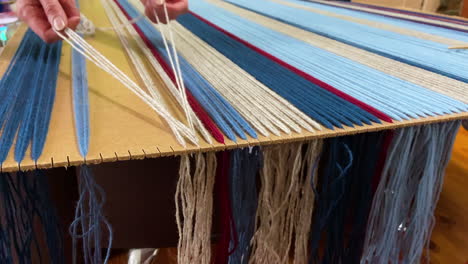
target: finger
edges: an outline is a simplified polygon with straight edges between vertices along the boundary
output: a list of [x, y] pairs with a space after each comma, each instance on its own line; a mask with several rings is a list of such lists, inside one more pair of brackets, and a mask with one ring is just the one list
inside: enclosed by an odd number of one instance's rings
[[[163, 5], [158, 3], [154, 0], [147, 0], [145, 8], [145, 13], [148, 18], [153, 22], [156, 23], [158, 22], [166, 24], [167, 23]], [[157, 15], [157, 20], [156, 18]]]
[[72, 29], [73, 30], [75, 30], [79, 23], [80, 23], [80, 19], [79, 15], [78, 17], [74, 16], [76, 17], [72, 17], [68, 19], [68, 27]]
[[49, 22], [53, 27], [54, 29], [58, 31], [62, 31], [64, 29], [68, 26], [68, 21], [67, 16], [60, 3], [58, 0], [39, 0], [42, 5], [42, 7]]
[[175, 19], [179, 16], [188, 12], [188, 2], [185, 0], [180, 0], [178, 1], [169, 1], [166, 3], [168, 11], [169, 17], [171, 20]]
[[145, 9], [145, 15], [154, 23], [156, 23], [156, 20], [154, 14], [153, 15], [154, 10], [151, 3], [147, 3], [149, 2], [146, 0], [141, 0], [143, 5], [144, 5]]
[[158, 16], [160, 22], [166, 24], [167, 22], [167, 16], [171, 20], [175, 19], [179, 16], [188, 12], [188, 2], [185, 0], [175, 0], [166, 2], [167, 11], [168, 15], [166, 16], [164, 9], [164, 5], [160, 4], [155, 0], [146, 0], [146, 9], [145, 14], [156, 24], [157, 20], [154, 13]]
[[45, 42], [50, 43], [57, 41], [59, 37], [51, 28], [51, 26], [47, 19], [46, 15], [43, 11], [41, 6], [28, 5], [23, 7], [18, 7], [18, 14], [19, 18], [27, 23], [30, 27], [32, 31], [36, 33], [39, 37], [45, 41]]
[[149, 19], [154, 23], [157, 23], [157, 21], [154, 14], [154, 9], [152, 8], [145, 7], [145, 14], [148, 18]]
[[74, 0], [59, 0], [63, 9], [65, 13], [68, 18], [68, 22], [67, 26], [72, 29], [75, 30], [80, 21], [80, 13], [78, 9]]

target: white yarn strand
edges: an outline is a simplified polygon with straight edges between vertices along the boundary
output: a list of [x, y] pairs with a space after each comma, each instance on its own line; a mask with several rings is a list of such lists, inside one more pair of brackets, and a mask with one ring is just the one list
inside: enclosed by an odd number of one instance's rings
[[211, 235], [212, 221], [213, 199], [213, 190], [217, 165], [215, 153], [195, 153], [195, 167], [192, 173], [190, 159], [188, 155], [182, 155], [180, 163], [179, 178], [176, 189], [176, 199], [175, 203], [176, 209], [176, 220], [179, 237], [177, 254], [178, 256], [178, 263], [185, 263], [202, 264], [209, 263], [211, 259]]
[[[188, 122], [190, 126], [193, 126], [191, 118], [188, 111], [189, 106], [187, 100], [184, 83], [182, 77], [181, 71], [177, 54], [175, 47], [175, 43], [172, 41], [172, 54], [170, 49], [160, 20], [158, 15], [156, 11], [154, 11], [154, 15], [158, 26], [157, 29], [160, 31], [163, 42], [168, 55], [169, 60], [172, 71], [173, 71], [177, 86], [181, 95], [183, 99], [183, 108], [187, 117]], [[167, 23], [170, 25], [169, 17], [168, 16], [167, 7], [165, 1], [163, 0], [163, 7]], [[173, 35], [171, 29], [169, 25], [168, 30], [171, 40], [173, 39]]]
[[[206, 129], [203, 124], [188, 103], [187, 98], [184, 98], [175, 86], [173, 82], [159, 63], [154, 57], [150, 50], [143, 41], [131, 24], [126, 23], [126, 28], [127, 32], [135, 41], [137, 45], [144, 54], [146, 58], [150, 63], [154, 70], [158, 73], [165, 84], [173, 96], [182, 108], [186, 107], [190, 117], [187, 121], [193, 123], [194, 127], [198, 130], [203, 137], [207, 143], [212, 144], [212, 139], [209, 133]], [[113, 1], [109, 1], [109, 5], [114, 12], [114, 14], [120, 22], [128, 20], [123, 14], [120, 9]], [[160, 94], [155, 91], [154, 86], [148, 87], [148, 90], [155, 96], [160, 97]], [[134, 63], [136, 67], [142, 67], [141, 64], [143, 63]], [[141, 70], [147, 73], [145, 74], [149, 74], [147, 70], [144, 68]], [[130, 50], [126, 52], [133, 52], [131, 48]], [[105, 10], [109, 13], [112, 12], [109, 10]], [[119, 24], [116, 22], [117, 26]], [[185, 88], [182, 89], [185, 91]]]
[[160, 115], [168, 124], [174, 132], [177, 140], [181, 145], [186, 146], [185, 140], [181, 137], [180, 133], [181, 133], [194, 144], [198, 146], [198, 139], [194, 133], [183, 124], [177, 120], [157, 101], [150, 97], [133, 81], [106, 58], [90, 45], [75, 32], [69, 28], [65, 28], [64, 32], [68, 37], [60, 32], [56, 31], [59, 36], [89, 60], [118, 80], [134, 93]]
[[[128, 40], [123, 28], [117, 26], [125, 24], [125, 23], [122, 17], [123, 15], [119, 10], [115, 3], [110, 2], [111, 6], [110, 7], [106, 0], [101, 0], [104, 8], [112, 24], [116, 26], [115, 30], [121, 41], [132, 62], [136, 68], [147, 88], [156, 100], [163, 97], [158, 93], [154, 83], [150, 75], [140, 57], [136, 54], [135, 50], [130, 47]], [[151, 53], [150, 52], [147, 47], [143, 45], [139, 48], [147, 51], [146, 54], [150, 59], [153, 56], [147, 53]], [[187, 113], [194, 115], [198, 119], [193, 112], [191, 108], [188, 105]], [[126, 29], [132, 28], [131, 24], [126, 24]], [[198, 126], [202, 123], [198, 120]], [[201, 133], [205, 136], [208, 133]], [[119, 21], [124, 22], [119, 25]], [[190, 122], [192, 120], [187, 120]], [[118, 18], [118, 14], [120, 17]]]

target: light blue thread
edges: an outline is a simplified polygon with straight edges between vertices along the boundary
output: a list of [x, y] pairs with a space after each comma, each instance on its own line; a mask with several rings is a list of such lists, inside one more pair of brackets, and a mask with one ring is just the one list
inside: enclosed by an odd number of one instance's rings
[[[82, 54], [75, 49], [72, 49], [72, 73], [73, 95], [73, 102], [75, 122], [75, 129], [78, 142], [78, 146], [81, 156], [85, 157], [88, 153], [89, 143], [89, 110], [88, 85], [86, 59]], [[76, 1], [77, 8], [79, 8], [79, 1]]]
[[[368, 67], [310, 45], [293, 38], [266, 28], [255, 23], [244, 19], [225, 10], [198, 0], [191, 1], [191, 9], [212, 22], [296, 67], [330, 84], [348, 94], [388, 114], [398, 120], [414, 117], [455, 112], [460, 112], [460, 109], [467, 109], [467, 105], [451, 98], [383, 73]], [[314, 29], [314, 32], [318, 30], [316, 25], [335, 28], [333, 33], [349, 35], [348, 29], [343, 25], [329, 18], [318, 21], [315, 15], [303, 10], [296, 9], [266, 1], [255, 1], [235, 0], [230, 2], [263, 14], [274, 15], [276, 19], [294, 21], [295, 25], [309, 25], [308, 30]], [[468, 73], [463, 73], [463, 66], [467, 62], [453, 56], [458, 62], [449, 66], [461, 76]], [[359, 38], [365, 33], [367, 29], [360, 28], [353, 31], [355, 38]], [[396, 46], [393, 42], [387, 43], [375, 43], [376, 47]], [[447, 64], [445, 60], [439, 58], [436, 64], [441, 65]], [[377, 31], [373, 34], [388, 34], [389, 32]], [[409, 41], [414, 46], [414, 38]], [[333, 34], [327, 31], [327, 36]]]
[[307, 1], [295, 0], [284, 0], [289, 2], [311, 7], [322, 10], [332, 12], [338, 14], [350, 16], [357, 18], [365, 19], [371, 21], [382, 23], [386, 23], [404, 28], [420, 31], [425, 33], [432, 34], [456, 40], [468, 42], [468, 36], [466, 33], [453, 30], [410, 21], [394, 18], [384, 16], [380, 15], [367, 13], [362, 11], [352, 10], [347, 9], [343, 8], [324, 5], [317, 3]]
[[73, 101], [75, 121], [75, 126], [78, 143], [80, 153], [84, 158], [87, 155], [89, 146], [89, 111], [88, 88], [87, 72], [86, 63], [86, 59], [84, 56], [74, 49], [73, 48], [72, 55], [72, 72], [73, 94]]
[[[80, 238], [82, 241], [84, 263], [98, 264], [107, 263], [110, 257], [110, 252], [112, 247], [113, 235], [112, 227], [106, 218], [103, 212], [103, 206], [105, 203], [105, 194], [103, 190], [94, 180], [91, 169], [86, 165], [80, 166], [80, 173], [79, 184], [80, 194], [75, 213], [75, 218], [69, 228], [69, 232], [73, 240], [73, 263], [77, 262], [77, 243]], [[106, 254], [103, 261], [101, 253], [102, 244], [101, 242], [103, 231], [100, 226], [104, 224], [105, 230], [108, 234], [108, 242]]]
[[368, 26], [299, 9], [267, 1], [263, 1], [227, 0], [230, 2], [236, 3], [248, 8], [275, 18], [281, 21], [289, 23], [295, 26], [315, 33], [386, 57], [393, 59], [443, 75], [452, 78], [468, 83], [468, 73], [462, 69], [468, 66], [468, 52], [458, 52], [455, 54], [447, 49], [446, 45]]
[[354, 120], [355, 124], [375, 122], [379, 122], [379, 120], [370, 114], [351, 103], [312, 83], [286, 68], [274, 62], [269, 59], [202, 22], [190, 14], [179, 17], [178, 21], [193, 33], [245, 70], [255, 78], [293, 104], [310, 117], [329, 128], [338, 127], [342, 127], [343, 124], [351, 126], [354, 124], [348, 120]]
[[386, 263], [395, 259], [400, 259], [402, 263], [415, 263], [419, 262], [424, 249], [428, 250], [430, 234], [433, 226], [433, 214], [442, 186], [444, 171], [449, 159], [454, 140], [460, 125], [460, 121], [405, 128], [397, 130], [393, 141], [390, 147], [388, 156], [374, 200], [369, 219], [365, 245], [362, 257], [361, 263]]

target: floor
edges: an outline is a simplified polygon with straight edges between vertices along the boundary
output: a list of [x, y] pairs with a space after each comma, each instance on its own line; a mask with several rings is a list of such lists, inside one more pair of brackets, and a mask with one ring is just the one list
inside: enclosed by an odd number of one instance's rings
[[447, 169], [444, 185], [436, 211], [436, 225], [434, 229], [431, 241], [431, 263], [436, 264], [443, 264], [447, 263], [460, 264], [468, 264], [468, 161], [468, 130], [461, 128], [456, 140], [451, 160]]
[[[431, 257], [430, 259], [432, 264], [443, 264], [447, 263], [456, 264], [468, 264], [468, 164], [468, 130], [461, 128], [456, 140], [451, 160], [447, 168], [445, 182], [435, 214], [436, 218], [436, 225], [433, 231], [430, 248], [431, 252]], [[158, 256], [150, 264], [176, 264], [176, 250], [171, 248], [169, 249], [160, 249]], [[127, 264], [127, 256], [126, 252], [116, 252], [109, 264]]]

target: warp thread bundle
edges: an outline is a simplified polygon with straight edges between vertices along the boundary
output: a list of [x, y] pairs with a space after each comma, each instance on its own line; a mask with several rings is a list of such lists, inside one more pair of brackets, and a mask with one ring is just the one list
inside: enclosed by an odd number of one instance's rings
[[[443, 175], [460, 121], [399, 129], [388, 132], [379, 132], [300, 143], [285, 144], [251, 149], [234, 150], [230, 152], [230, 203], [231, 212], [222, 214], [233, 219], [221, 219], [224, 229], [220, 233], [231, 237], [230, 248], [218, 247], [214, 252], [196, 256], [194, 251], [190, 253], [189, 244], [184, 244], [184, 259], [194, 263], [205, 263], [209, 255], [218, 263], [326, 263], [389, 263], [401, 258], [401, 263], [418, 263], [427, 247], [433, 225], [433, 215], [442, 185]], [[190, 216], [187, 221], [182, 220], [181, 237], [192, 234], [191, 228], [204, 225], [204, 232], [210, 232], [211, 228], [205, 225], [211, 221], [205, 218], [203, 223], [197, 223]], [[186, 198], [182, 200], [187, 208], [200, 208], [199, 200], [193, 196], [191, 200]], [[192, 243], [211, 243], [210, 237], [200, 231], [192, 235], [206, 240]], [[194, 184], [185, 195], [197, 192]], [[221, 179], [212, 170], [211, 179]], [[212, 200], [205, 200], [207, 208], [211, 208]], [[199, 191], [208, 190], [206, 186], [198, 186]], [[186, 181], [184, 177], [182, 172], [180, 181]], [[217, 174], [225, 171], [218, 168]], [[222, 236], [218, 242], [224, 241]]]
[[[408, 261], [417, 262], [422, 255], [433, 226], [433, 213], [441, 188], [444, 169], [448, 162], [454, 139], [461, 122], [451, 122], [399, 129], [393, 132], [380, 132], [298, 143], [226, 151], [216, 157], [215, 153], [197, 154], [192, 158], [182, 156], [176, 196], [177, 220], [180, 238], [178, 256], [180, 262], [205, 263], [216, 257], [216, 263], [287, 263], [292, 259], [297, 263], [341, 263], [346, 259], [353, 263], [387, 263], [401, 257]], [[1, 174], [2, 213], [5, 217], [1, 221], [3, 263], [29, 263], [36, 251], [41, 256], [38, 246], [38, 233], [33, 228], [34, 219], [38, 216], [45, 231], [49, 257], [56, 263], [63, 263], [62, 239], [48, 194], [45, 176], [40, 170], [32, 174]], [[76, 212], [76, 218], [69, 230], [75, 239], [81, 239], [85, 263], [106, 263], [109, 253], [104, 256], [92, 248], [111, 247], [112, 231], [102, 212], [102, 207], [105, 200], [103, 192], [94, 182], [87, 167], [81, 167], [80, 196]], [[223, 234], [229, 233], [228, 247], [211, 252], [211, 229], [215, 179], [222, 181], [224, 177], [228, 194], [222, 197], [230, 206], [225, 206]], [[110, 231], [108, 245], [101, 245], [101, 236]]]
[[1, 173], [0, 180], [0, 262], [9, 264], [16, 263], [40, 263], [44, 262], [55, 263], [65, 263], [63, 248], [64, 247], [58, 219], [56, 214], [54, 205], [50, 199], [47, 178], [43, 171], [37, 170], [38, 171], [28, 173], [24, 172], [19, 172], [15, 174]]

